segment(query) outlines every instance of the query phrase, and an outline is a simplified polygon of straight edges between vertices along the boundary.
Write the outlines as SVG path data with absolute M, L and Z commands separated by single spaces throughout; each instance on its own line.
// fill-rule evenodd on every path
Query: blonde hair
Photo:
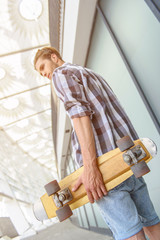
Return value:
M 40 57 L 44 59 L 47 58 L 47 59 L 51 59 L 51 54 L 56 54 L 57 57 L 61 60 L 62 60 L 62 58 L 60 54 L 55 48 L 51 47 L 43 47 L 42 49 L 38 49 L 38 50 L 34 58 L 34 67 L 36 70 L 36 65 L 37 61 Z

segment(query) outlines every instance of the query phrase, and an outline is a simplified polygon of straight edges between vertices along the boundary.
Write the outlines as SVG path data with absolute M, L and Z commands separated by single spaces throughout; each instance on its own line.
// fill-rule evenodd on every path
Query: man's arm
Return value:
M 101 198 L 108 193 L 103 182 L 103 179 L 101 174 L 97 165 L 96 154 L 95 144 L 93 132 L 90 119 L 89 116 L 83 116 L 85 117 L 75 118 L 74 117 L 73 122 L 74 128 L 76 133 L 80 144 L 83 161 L 84 168 L 84 172 L 83 173 L 80 177 L 72 190 L 75 191 L 77 190 L 79 186 L 83 183 L 87 193 L 90 202 L 93 203 L 95 199 L 96 200 L 100 199 Z

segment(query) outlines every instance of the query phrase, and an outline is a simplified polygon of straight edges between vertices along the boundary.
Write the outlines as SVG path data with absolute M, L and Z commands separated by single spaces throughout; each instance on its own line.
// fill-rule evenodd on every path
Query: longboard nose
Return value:
M 42 200 L 38 200 L 35 204 L 34 202 L 33 209 L 33 211 L 35 216 L 38 221 L 42 221 L 48 219 L 48 217 L 45 210 L 43 205 L 41 201 Z
M 157 146 L 156 145 L 151 139 L 147 138 L 142 138 L 140 139 L 143 144 L 151 155 L 153 157 L 155 157 L 157 154 Z

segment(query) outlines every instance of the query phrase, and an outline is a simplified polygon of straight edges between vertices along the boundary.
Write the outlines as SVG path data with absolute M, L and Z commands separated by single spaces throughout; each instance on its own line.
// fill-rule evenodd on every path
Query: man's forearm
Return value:
M 78 118 L 74 118 L 73 121 L 74 128 L 76 132 L 79 141 L 80 147 L 81 145 L 81 150 L 83 161 L 83 165 L 86 166 L 91 165 L 95 165 L 96 163 L 96 153 L 95 142 L 92 128 L 91 123 L 89 116 L 85 116 L 85 117 Z
M 107 193 L 103 180 L 103 178 L 101 174 L 97 165 L 96 154 L 96 150 L 94 136 L 91 124 L 90 118 L 86 115 L 85 117 L 73 119 L 73 124 L 80 144 L 83 161 L 84 169 L 83 173 L 78 180 L 72 190 L 72 191 L 76 191 L 82 183 L 83 183 L 87 193 L 90 202 L 93 203 L 96 199 L 96 201 L 103 197 L 103 195 L 106 195 Z

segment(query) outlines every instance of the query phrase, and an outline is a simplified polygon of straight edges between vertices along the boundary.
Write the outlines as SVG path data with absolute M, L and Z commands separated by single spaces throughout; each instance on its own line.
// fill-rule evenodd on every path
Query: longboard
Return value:
M 147 138 L 143 139 L 139 139 L 133 142 L 128 135 L 118 141 L 117 142 L 117 148 L 97 158 L 97 162 L 100 170 L 102 174 L 103 178 L 107 191 L 112 189 L 127 179 L 134 174 L 136 177 L 140 177 L 146 174 L 150 171 L 146 163 L 148 163 L 156 153 L 156 146 L 151 140 Z M 71 216 L 73 210 L 89 202 L 83 183 L 80 187 L 76 192 L 72 192 L 72 188 L 83 171 L 83 166 L 77 170 L 60 181 L 59 183 L 55 180 L 45 185 L 46 193 L 42 196 L 38 202 L 34 204 L 34 213 L 36 217 L 39 221 L 43 221 L 44 219 L 53 218 L 57 216 L 60 222 Z

